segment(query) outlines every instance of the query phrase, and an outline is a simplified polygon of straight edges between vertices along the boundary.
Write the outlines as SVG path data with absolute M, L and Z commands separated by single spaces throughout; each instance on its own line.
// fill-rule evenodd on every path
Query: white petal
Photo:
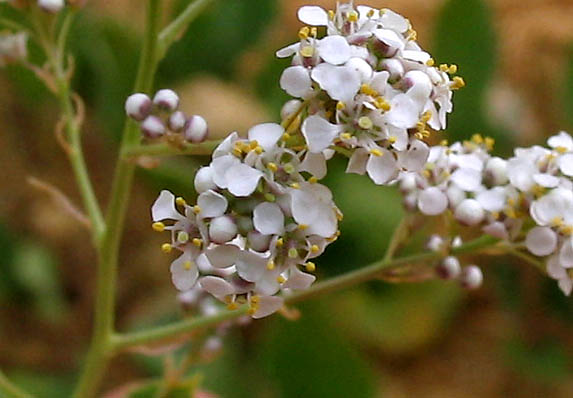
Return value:
M 233 148 L 235 142 L 238 140 L 238 136 L 237 132 L 233 132 L 224 139 L 217 147 L 213 152 L 212 158 L 214 159 L 220 156 L 222 156 L 230 154 Z
M 271 272 L 266 268 L 267 260 L 263 257 L 250 252 L 243 252 L 238 257 L 236 261 L 236 268 L 238 273 L 241 278 L 249 282 L 258 282 L 263 276 L 267 272 Z
M 397 33 L 392 30 L 388 29 L 375 29 L 374 33 L 377 39 L 384 43 L 392 48 L 401 50 L 405 47 L 404 40 Z
M 260 204 L 254 209 L 253 216 L 253 223 L 256 230 L 261 233 L 267 235 L 281 235 L 284 231 L 284 215 L 281 209 L 276 203 L 265 202 Z
M 381 13 L 380 19 L 382 24 L 385 28 L 394 30 L 398 32 L 403 33 L 407 31 L 409 27 L 408 20 L 399 14 L 389 9 L 384 9 Z
M 509 160 L 507 166 L 508 176 L 512 185 L 522 191 L 529 191 L 534 185 L 533 174 L 537 173 L 537 169 L 533 163 L 526 159 L 516 158 Z
M 255 312 L 251 317 L 255 319 L 259 319 L 267 316 L 272 314 L 280 309 L 283 305 L 284 301 L 281 297 L 273 296 L 264 296 L 259 299 L 257 310 Z
M 485 216 L 484 209 L 478 201 L 474 199 L 464 199 L 456 208 L 454 214 L 455 218 L 461 223 L 469 226 L 473 226 L 478 224 L 482 222 Z
M 323 8 L 316 6 L 302 6 L 298 11 L 298 19 L 305 24 L 313 26 L 327 26 L 329 22 L 328 14 Z
M 352 67 L 342 66 L 334 66 L 327 63 L 321 63 L 312 70 L 311 76 L 313 80 L 319 84 L 322 89 L 326 91 L 332 99 L 350 103 L 357 93 L 361 85 L 361 74 Z
M 385 114 L 387 122 L 396 127 L 406 129 L 414 127 L 418 121 L 419 117 L 419 108 L 417 103 L 409 96 L 405 94 L 397 94 L 391 101 L 391 109 Z
M 274 123 L 265 123 L 263 124 L 259 124 L 251 128 L 248 132 L 248 139 L 251 141 L 257 141 L 260 146 L 266 151 L 268 151 L 275 147 L 278 141 L 284 133 L 284 129 L 281 125 Z
M 178 290 L 183 291 L 189 290 L 194 286 L 199 274 L 198 268 L 192 260 L 189 252 L 186 252 L 172 262 L 170 269 L 173 283 Z
M 325 61 L 333 65 L 340 65 L 346 63 L 350 59 L 351 53 L 351 49 L 346 39 L 342 36 L 336 35 L 327 36 L 320 41 L 318 46 L 320 57 Z
M 305 157 L 299 168 L 300 171 L 305 171 L 311 173 L 315 178 L 321 179 L 325 177 L 327 173 L 327 165 L 325 157 L 323 153 L 316 153 L 308 152 Z
M 214 191 L 210 190 L 199 195 L 197 202 L 201 210 L 200 215 L 203 218 L 207 218 L 216 217 L 220 216 L 224 214 L 227 208 L 228 204 L 227 199 L 222 195 Z
M 560 251 L 559 258 L 560 263 L 563 267 L 568 268 L 573 268 L 573 237 L 568 237 L 563 243 Z
M 217 187 L 213 180 L 213 170 L 209 167 L 201 167 L 197 172 L 195 176 L 194 183 L 195 189 L 198 194 L 202 193 L 208 190 L 213 190 L 217 189 Z
M 540 257 L 545 256 L 552 254 L 555 250 L 557 245 L 557 235 L 554 231 L 547 227 L 535 227 L 528 232 L 526 239 L 526 246 L 529 251 L 533 254 Z
M 331 194 L 327 187 L 319 184 L 313 184 L 301 189 L 295 189 L 291 190 L 291 206 L 293 217 L 298 224 L 303 224 L 308 226 L 306 232 L 310 235 L 315 234 L 324 237 L 330 237 L 336 232 L 337 226 L 337 221 L 335 212 L 332 206 L 331 199 L 327 196 Z
M 244 197 L 248 196 L 254 192 L 263 173 L 260 171 L 244 164 L 239 164 L 228 170 L 227 174 L 228 190 L 234 195 L 240 197 Z
M 399 152 L 399 158 L 401 167 L 407 171 L 419 171 L 423 168 L 427 161 L 429 154 L 429 147 L 423 142 L 419 140 L 413 140 L 408 150 L 404 152 Z
M 346 62 L 346 66 L 351 68 L 358 72 L 361 77 L 361 82 L 365 83 L 371 80 L 373 73 L 372 67 L 364 59 L 356 57 L 352 57 Z
M 184 218 L 175 208 L 175 196 L 170 192 L 164 189 L 154 203 L 151 210 L 152 214 L 152 220 L 155 222 L 165 220 L 180 220 Z
M 553 148 L 557 148 L 560 147 L 565 148 L 570 151 L 571 150 L 573 150 L 573 139 L 568 133 L 564 132 L 560 132 L 560 133 L 556 135 L 549 138 L 547 142 L 549 146 Z
M 205 254 L 213 267 L 218 268 L 226 268 L 234 264 L 237 260 L 241 252 L 241 251 L 237 246 L 231 245 L 220 245 L 213 248 L 206 250 Z
M 560 279 L 567 278 L 567 271 L 560 265 L 559 260 L 559 256 L 558 254 L 549 258 L 547 262 L 547 272 L 549 276 L 555 279 Z
M 533 180 L 539 185 L 546 188 L 554 188 L 558 186 L 560 181 L 561 180 L 557 177 L 553 176 L 549 174 L 543 173 L 533 174 Z
M 427 52 L 416 50 L 404 50 L 403 52 L 402 50 L 402 55 L 405 59 L 426 64 L 426 62 L 432 57 Z
M 506 191 L 504 187 L 495 187 L 491 189 L 483 191 L 478 194 L 476 198 L 477 200 L 486 211 L 495 212 L 499 212 L 503 210 L 505 206 L 506 202 Z
M 232 155 L 225 155 L 214 158 L 210 166 L 212 170 L 212 175 L 213 181 L 219 188 L 226 189 L 228 186 L 228 181 L 227 174 L 230 169 L 240 164 L 240 160 Z
M 451 176 L 451 180 L 458 186 L 465 191 L 474 192 L 480 188 L 481 184 L 482 177 L 482 173 L 476 170 L 468 168 L 460 168 L 454 172 Z
M 573 280 L 568 277 L 559 280 L 558 283 L 559 288 L 562 290 L 565 295 L 569 296 L 571 293 L 573 289 Z
M 320 153 L 331 145 L 334 139 L 342 130 L 342 126 L 332 124 L 322 117 L 317 115 L 313 115 L 305 119 L 301 129 L 309 147 L 309 151 L 315 153 Z
M 284 70 L 280 79 L 280 87 L 293 97 L 304 98 L 312 89 L 312 83 L 309 72 L 304 66 L 291 66 Z
M 558 160 L 558 162 L 561 172 L 565 175 L 569 177 L 573 177 L 573 153 L 569 153 L 567 154 L 561 155 Z
M 431 187 L 422 191 L 419 196 L 418 201 L 418 207 L 423 214 L 432 216 L 441 214 L 445 211 L 448 205 L 448 198 L 439 188 L 435 187 Z
M 488 234 L 496 238 L 505 240 L 509 239 L 509 235 L 504 223 L 497 221 L 483 227 L 482 229 L 484 233 Z
M 357 148 L 354 152 L 349 160 L 347 168 L 345 173 L 352 173 L 362 175 L 366 172 L 366 166 L 370 156 L 367 150 L 362 148 Z
M 384 156 L 377 156 L 371 155 L 367 163 L 366 170 L 369 176 L 375 184 L 380 185 L 385 184 L 394 179 L 397 173 L 397 163 L 392 153 L 385 149 L 380 149 Z
M 295 54 L 299 51 L 300 46 L 300 42 L 296 42 L 298 43 L 293 44 L 281 49 L 276 52 L 276 56 L 279 58 L 284 58 L 289 57 Z
M 295 266 L 290 267 L 289 276 L 286 282 L 282 284 L 282 288 L 286 288 L 300 290 L 308 289 L 316 279 L 316 276 L 301 271 Z
M 201 288 L 211 294 L 215 297 L 222 300 L 226 296 L 234 294 L 235 290 L 231 284 L 224 279 L 219 277 L 211 276 L 206 276 L 199 279 L 199 284 Z

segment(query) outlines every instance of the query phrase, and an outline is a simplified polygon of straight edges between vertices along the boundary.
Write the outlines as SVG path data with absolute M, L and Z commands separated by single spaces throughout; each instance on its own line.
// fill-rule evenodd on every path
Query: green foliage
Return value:
M 218 1 L 194 21 L 182 39 L 173 46 L 160 67 L 160 83 L 169 85 L 181 79 L 188 78 L 190 74 L 201 72 L 213 73 L 222 78 L 231 78 L 237 62 L 245 51 L 256 43 L 272 20 L 277 10 L 277 0 L 242 0 L 229 2 Z M 176 10 L 180 10 L 190 1 L 182 0 Z

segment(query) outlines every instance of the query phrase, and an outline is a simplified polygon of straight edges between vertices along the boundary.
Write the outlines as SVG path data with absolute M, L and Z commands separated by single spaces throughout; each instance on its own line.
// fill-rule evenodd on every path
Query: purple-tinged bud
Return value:
M 173 90 L 169 89 L 160 89 L 155 95 L 153 102 L 156 106 L 163 110 L 165 110 L 170 112 L 174 112 L 178 108 L 179 104 L 179 97 Z
M 146 138 L 155 139 L 161 137 L 165 132 L 165 127 L 162 121 L 159 117 L 151 115 L 147 117 L 141 124 L 141 130 Z
M 184 132 L 184 138 L 188 141 L 194 143 L 199 143 L 203 142 L 207 138 L 208 132 L 208 127 L 207 123 L 204 118 L 198 115 L 195 115 L 190 117 L 187 121 Z
M 150 115 L 152 108 L 152 104 L 151 100 L 147 95 L 140 93 L 136 93 L 128 97 L 125 104 L 125 110 L 127 115 L 133 119 L 137 121 L 142 121 Z
M 474 226 L 482 222 L 485 216 L 485 212 L 482 206 L 477 200 L 473 199 L 464 199 L 456 208 L 454 214 L 455 218 L 461 223 L 468 226 Z
M 181 132 L 185 126 L 186 122 L 186 118 L 185 114 L 181 111 L 177 111 L 172 114 L 171 115 L 168 120 L 168 126 L 171 131 L 176 132 Z
M 474 265 L 470 265 L 463 269 L 459 279 L 461 284 L 464 288 L 472 290 L 480 287 L 483 281 L 483 274 L 481 270 L 478 266 Z
M 65 1 L 63 0 L 38 0 L 38 6 L 43 10 L 47 12 L 54 13 L 56 13 L 62 10 L 65 6 Z
M 247 236 L 247 238 L 250 248 L 258 252 L 264 252 L 268 250 L 270 245 L 271 240 L 271 236 L 262 234 L 257 231 L 250 231 Z
M 452 256 L 447 256 L 449 257 L 444 258 L 440 264 L 436 268 L 436 272 L 438 276 L 442 279 L 447 280 L 455 279 L 459 277 L 462 271 L 461 266 L 459 261 L 456 257 Z
M 209 227 L 209 236 L 212 241 L 216 243 L 222 244 L 227 242 L 231 240 L 237 236 L 238 230 L 237 226 L 231 217 L 227 216 L 220 216 L 212 219 Z

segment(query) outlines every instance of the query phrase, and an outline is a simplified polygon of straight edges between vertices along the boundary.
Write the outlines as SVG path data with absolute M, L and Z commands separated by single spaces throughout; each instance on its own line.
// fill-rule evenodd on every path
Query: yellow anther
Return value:
M 288 133 L 284 133 L 282 137 L 282 140 L 286 141 L 290 139 L 291 137 L 292 136 Z
M 500 215 L 499 212 L 492 212 L 491 215 L 495 220 L 499 219 Z
M 312 253 L 316 254 L 317 253 L 320 251 L 320 247 L 318 245 L 314 244 L 315 245 L 312 245 L 310 249 Z
M 486 149 L 490 151 L 493 150 L 493 149 L 495 145 L 495 139 L 494 139 L 490 137 L 486 137 L 485 139 L 485 143 Z
M 191 270 L 192 266 L 192 262 L 190 261 L 185 261 L 184 265 L 184 269 L 187 271 Z
M 551 225 L 554 227 L 562 227 L 564 223 L 562 217 L 556 217 L 551 220 Z
M 183 231 L 179 231 L 177 235 L 177 241 L 182 244 L 187 243 L 189 239 L 189 235 L 187 232 Z
M 410 28 L 408 32 L 407 40 L 411 40 L 413 41 L 417 40 L 417 32 L 411 28 Z
M 428 170 L 423 170 L 422 173 L 425 178 L 429 179 L 431 176 L 431 172 Z
M 249 144 L 249 148 L 252 150 L 256 149 L 259 145 L 260 144 L 256 141 L 258 140 L 252 140 Z
M 247 310 L 247 314 L 250 316 L 252 316 L 257 312 L 258 306 L 252 306 Z
M 272 270 L 275 269 L 275 262 L 272 260 L 270 260 L 267 264 L 267 266 L 266 266 L 268 270 Z
M 426 123 L 422 121 L 420 121 L 416 123 L 416 127 L 419 132 L 423 131 L 426 127 Z
M 194 206 L 193 207 L 193 211 L 195 214 L 199 214 L 201 211 L 201 210 L 200 206 L 196 205 Z
M 314 54 L 314 47 L 308 45 L 301 48 L 300 52 L 303 57 L 309 58 L 313 56 Z
M 432 112 L 428 110 L 429 111 L 424 112 L 422 116 L 421 120 L 426 123 L 430 121 L 432 117 Z
M 388 139 L 389 143 L 392 144 L 396 143 L 397 141 L 397 137 L 395 136 L 390 136 Z
M 305 26 L 299 30 L 298 35 L 301 40 L 304 40 L 308 38 L 310 31 L 309 27 L 307 27 Z
M 300 184 L 295 182 L 295 183 L 290 184 L 290 187 L 294 189 L 300 189 Z
M 273 171 L 273 173 L 278 171 L 278 167 L 275 163 L 271 162 L 270 161 L 267 165 L 267 167 L 272 173 Z
M 466 84 L 463 78 L 459 76 L 457 76 L 453 78 L 453 82 L 451 88 L 454 89 L 458 89 L 462 88 L 466 86 Z
M 264 149 L 260 146 L 258 146 L 253 150 L 258 154 L 259 154 L 263 153 Z
M 347 14 L 347 18 L 349 22 L 357 22 L 358 20 L 359 15 L 356 11 L 352 10 Z
M 336 214 L 336 216 L 338 221 L 342 221 L 344 217 L 344 216 L 339 210 Z
M 157 232 L 162 232 L 165 230 L 165 226 L 164 223 L 160 222 L 156 222 L 152 224 L 152 229 Z
M 180 197 L 177 197 L 176 200 L 176 204 L 179 206 L 185 206 L 187 204 L 184 198 Z
M 279 275 L 276 279 L 279 284 L 281 284 L 287 281 L 286 280 L 282 275 Z
M 382 97 L 378 97 L 374 100 L 374 104 L 377 108 L 387 112 L 388 111 L 391 109 L 391 105 Z
M 309 226 L 306 224 L 299 224 L 298 227 L 299 230 L 304 230 L 308 229 Z
M 314 184 L 318 182 L 318 178 L 314 176 L 313 176 L 309 178 L 308 181 L 309 183 Z
M 338 103 L 337 101 L 336 109 L 339 111 L 341 111 L 345 109 L 346 108 L 346 104 L 344 102 L 340 101 Z
M 558 153 L 563 154 L 568 152 L 568 149 L 567 148 L 562 146 L 559 146 L 554 149 L 558 152 Z
M 284 241 L 283 238 L 279 238 L 278 240 L 277 238 L 276 246 L 279 248 L 283 246 L 284 245 Z
M 197 238 L 193 238 L 192 241 L 193 244 L 198 247 L 201 247 L 203 243 L 202 239 Z
M 479 134 L 474 134 L 471 139 L 474 143 L 478 144 L 482 144 L 484 141 L 483 137 Z
M 384 154 L 380 149 L 374 148 L 369 151 L 372 155 L 379 157 L 383 156 Z
M 424 139 L 424 134 L 420 132 L 415 133 L 414 135 L 417 139 L 422 140 Z
M 232 151 L 235 156 L 240 157 L 242 156 L 242 152 L 239 148 L 235 147 Z
M 564 235 L 569 236 L 573 235 L 573 226 L 571 225 L 566 225 L 568 226 L 563 226 L 560 228 L 560 232 Z
M 449 70 L 449 66 L 446 64 L 441 64 L 439 67 L 440 71 L 445 72 L 447 72 Z
M 251 303 L 256 304 L 260 302 L 260 297 L 256 295 L 252 295 L 254 296 L 251 296 L 250 301 Z
M 516 210 L 512 207 L 507 207 L 504 211 L 507 217 L 514 219 L 518 218 L 517 217 L 517 213 Z
M 308 272 L 314 272 L 316 269 L 316 265 L 312 262 L 308 262 L 304 264 L 305 268 Z
M 445 139 L 441 141 L 440 144 L 442 146 L 448 146 L 449 144 L 448 145 L 448 140 Z
M 318 32 L 316 27 L 312 27 L 310 31 L 310 35 L 315 38 L 317 37 Z
M 298 253 L 297 249 L 293 248 L 292 248 L 288 250 L 288 257 L 291 258 L 296 258 L 298 257 Z
M 371 18 L 375 15 L 375 11 L 374 10 L 370 10 L 367 14 L 368 18 Z
M 374 125 L 371 119 L 367 116 L 363 116 L 359 118 L 358 123 L 359 127 L 366 130 L 371 130 Z
M 426 63 L 427 66 L 432 67 L 435 65 L 435 60 L 432 58 L 430 58 Z
M 328 10 L 328 16 L 330 20 L 334 20 L 335 14 L 336 13 L 332 10 Z
M 352 137 L 353 136 L 349 133 L 347 132 L 340 134 L 340 138 L 346 140 L 350 140 Z
M 171 252 L 173 247 L 172 246 L 171 244 L 167 243 L 161 245 L 161 250 L 162 252 L 167 254 Z
M 231 302 L 227 304 L 227 309 L 231 311 L 235 310 L 239 307 L 238 306 L 235 302 Z
M 370 85 L 366 84 L 362 84 L 360 89 L 361 93 L 374 97 L 378 97 L 379 95 L 377 91 L 373 89 Z
M 453 64 L 449 67 L 448 71 L 450 74 L 454 74 L 458 72 L 458 66 L 454 64 Z

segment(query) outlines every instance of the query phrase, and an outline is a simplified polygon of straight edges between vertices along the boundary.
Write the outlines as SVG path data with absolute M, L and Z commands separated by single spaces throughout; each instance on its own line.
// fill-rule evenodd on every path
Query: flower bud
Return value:
M 485 215 L 485 211 L 477 200 L 473 199 L 464 199 L 456 208 L 454 214 L 455 218 L 461 223 L 468 226 L 473 226 L 478 224 L 483 221 Z
M 136 93 L 128 97 L 125 104 L 125 110 L 127 115 L 133 119 L 137 121 L 141 121 L 150 115 L 152 108 L 152 104 L 151 100 L 147 95 L 140 93 Z
M 427 243 L 426 246 L 429 250 L 436 252 L 440 251 L 441 248 L 444 243 L 444 239 L 439 235 L 435 234 L 430 237 L 430 238 Z
M 179 104 L 179 97 L 173 90 L 169 89 L 160 89 L 156 94 L 153 100 L 154 104 L 161 109 L 172 112 L 178 108 Z
M 271 239 L 271 235 L 264 235 L 257 231 L 250 231 L 247 236 L 247 238 L 250 248 L 258 252 L 263 252 L 269 249 Z
M 184 138 L 188 141 L 195 143 L 200 143 L 204 141 L 207 137 L 208 133 L 208 127 L 207 123 L 204 118 L 198 115 L 194 115 L 189 118 L 186 124 L 184 132 Z
M 461 273 L 461 266 L 459 261 L 456 257 L 452 256 L 447 256 L 449 257 L 444 258 L 440 264 L 436 268 L 436 272 L 439 277 L 445 280 L 449 280 L 458 278 Z
M 165 127 L 162 121 L 159 117 L 153 115 L 148 117 L 141 123 L 141 130 L 145 137 L 152 139 L 158 138 L 162 136 L 165 132 Z
M 65 1 L 63 0 L 38 0 L 38 6 L 43 10 L 47 12 L 54 13 L 56 13 L 60 11 L 65 5 Z
M 231 217 L 227 216 L 222 216 L 212 219 L 209 228 L 209 235 L 212 241 L 216 243 L 222 244 L 227 242 L 231 240 L 236 236 L 238 231 L 237 226 Z
M 452 248 L 457 248 L 462 246 L 463 245 L 463 241 L 460 235 L 454 237 L 451 243 Z
M 403 77 L 405 71 L 402 62 L 396 59 L 385 59 L 381 61 L 380 66 L 382 69 L 388 71 L 390 75 L 388 81 L 393 82 L 397 81 Z
M 209 190 L 216 190 L 217 188 L 216 184 L 213 181 L 213 170 L 209 167 L 203 167 L 198 170 L 195 176 L 194 183 L 195 189 L 198 194 L 202 193 Z
M 171 131 L 176 132 L 181 132 L 185 126 L 186 122 L 186 118 L 185 114 L 181 111 L 177 111 L 172 114 L 171 115 L 168 120 L 168 126 Z
M 505 184 L 508 182 L 507 169 L 507 161 L 498 157 L 494 157 L 489 159 L 485 167 L 485 175 L 488 182 L 492 185 L 497 186 Z
M 282 108 L 281 111 L 280 116 L 281 114 L 281 119 L 284 120 L 288 118 L 298 111 L 302 103 L 301 101 L 294 99 L 285 103 Z
M 459 279 L 461 284 L 464 288 L 472 290 L 480 287 L 483 281 L 483 274 L 481 270 L 478 266 L 474 265 L 470 265 L 463 269 Z

